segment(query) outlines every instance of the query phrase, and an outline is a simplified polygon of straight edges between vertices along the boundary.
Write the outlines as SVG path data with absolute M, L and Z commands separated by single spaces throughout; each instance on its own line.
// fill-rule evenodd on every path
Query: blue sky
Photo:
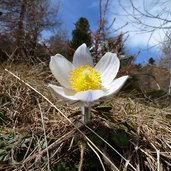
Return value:
M 151 33 L 142 33 L 140 25 L 136 24 L 130 16 L 128 16 L 128 13 L 131 13 L 131 8 L 129 0 L 111 0 L 110 3 L 107 16 L 108 21 L 112 21 L 115 16 L 116 19 L 112 29 L 117 29 L 121 27 L 127 23 L 126 27 L 119 30 L 119 32 L 128 32 L 128 37 L 125 43 L 125 48 L 128 54 L 135 54 L 141 52 L 137 58 L 136 63 L 144 63 L 144 64 L 148 62 L 148 58 L 152 57 L 157 59 L 160 53 L 160 49 L 159 46 L 155 46 L 162 40 L 164 36 L 164 32 L 160 30 L 155 30 L 151 37 Z M 60 12 L 59 14 L 63 24 L 64 30 L 65 28 L 68 34 L 68 37 L 71 37 L 72 30 L 74 29 L 74 24 L 80 17 L 84 17 L 88 19 L 90 26 L 91 30 L 95 31 L 97 27 L 98 23 L 99 15 L 98 0 L 61 0 Z M 152 23 L 157 26 L 159 21 L 150 19 L 148 18 L 144 18 L 143 21 L 147 23 Z M 141 9 L 143 0 L 133 0 L 139 9 Z M 159 1 L 155 0 L 148 0 L 147 7 L 153 5 L 151 4 Z M 160 9 L 156 8 L 149 8 L 150 12 L 156 13 Z M 58 2 L 58 0 L 51 0 L 54 4 Z M 105 1 L 106 0 L 102 0 L 104 4 Z M 117 3 L 120 1 L 121 4 Z M 160 0 L 163 1 L 165 0 Z
M 98 22 L 98 14 L 99 12 L 97 7 L 96 4 L 98 5 L 98 3 L 95 4 L 94 5 L 93 0 L 62 0 L 61 3 L 60 13 L 60 17 L 61 17 L 63 22 L 64 28 L 66 28 L 69 34 L 70 37 L 72 32 L 72 31 L 74 28 L 74 24 L 80 17 L 84 17 L 87 18 L 90 24 L 90 28 L 93 30 L 95 30 L 97 26 Z M 98 0 L 95 0 L 94 2 L 98 2 Z

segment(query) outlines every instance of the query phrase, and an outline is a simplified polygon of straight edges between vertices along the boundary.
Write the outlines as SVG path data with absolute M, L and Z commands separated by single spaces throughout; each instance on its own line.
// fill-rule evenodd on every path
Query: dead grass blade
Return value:
M 116 169 L 116 171 L 118 171 L 117 167 L 113 164 L 111 160 L 98 148 L 86 135 L 73 123 L 63 112 L 59 109 L 46 97 L 38 91 L 33 87 L 20 78 L 16 75 L 7 69 L 4 70 L 7 72 L 23 83 L 38 94 L 42 97 L 50 104 L 68 121 L 70 122 L 68 123 L 71 123 L 78 132 L 82 134 L 83 137 L 84 135 L 84 137 L 98 152 L 104 157 L 107 162 L 109 162 L 112 167 Z M 45 153 L 50 149 L 51 146 L 52 148 L 54 144 L 52 145 L 50 145 L 50 147 L 47 148 L 42 151 L 39 152 L 39 154 L 40 156 Z M 37 155 L 35 153 L 34 155 L 29 157 L 30 158 L 24 159 L 26 160 L 22 163 L 26 163 L 29 160 L 31 160 L 35 158 L 36 158 Z M 65 134 L 63 138 L 67 136 Z M 55 144 L 59 141 L 59 139 L 56 143 L 55 141 Z

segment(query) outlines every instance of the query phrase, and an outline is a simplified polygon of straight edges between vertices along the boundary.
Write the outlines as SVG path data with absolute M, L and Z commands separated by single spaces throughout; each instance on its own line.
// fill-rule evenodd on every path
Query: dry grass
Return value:
M 83 170 L 92 170 L 96 169 L 103 170 L 150 170 L 162 171 L 171 170 L 171 105 L 160 109 L 160 105 L 156 105 L 149 101 L 149 103 L 140 103 L 140 99 L 136 98 L 130 98 L 128 94 L 121 93 L 112 99 L 102 102 L 97 106 L 92 109 L 93 116 L 93 120 L 85 126 L 81 125 L 78 130 L 73 124 L 79 120 L 80 116 L 80 112 L 78 106 L 71 106 L 64 103 L 53 95 L 47 87 L 48 82 L 56 82 L 46 65 L 41 64 L 33 66 L 19 65 L 6 65 L 5 67 L 20 78 L 36 89 L 39 93 L 35 91 L 21 81 L 17 79 L 2 68 L 0 70 L 0 100 L 0 170 L 51 170 L 74 170 L 81 169 L 79 164 L 82 163 Z M 51 103 L 48 102 L 42 95 L 48 98 Z M 82 156 L 80 160 L 80 151 Z M 105 143 L 105 139 L 109 144 Z M 91 140 L 95 145 L 91 144 Z M 56 108 L 51 104 L 52 102 Z M 101 140 L 98 135 L 102 138 Z

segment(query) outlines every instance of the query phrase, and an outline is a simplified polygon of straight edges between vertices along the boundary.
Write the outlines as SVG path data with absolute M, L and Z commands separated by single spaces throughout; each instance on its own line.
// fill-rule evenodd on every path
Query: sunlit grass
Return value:
M 91 150 L 92 144 L 85 145 L 84 157 L 82 163 L 83 170 L 94 170 L 95 168 L 101 170 L 109 170 L 113 167 L 110 161 L 120 170 L 133 170 L 134 167 L 137 170 L 169 170 L 171 161 L 171 130 L 170 126 L 171 122 L 171 107 L 167 106 L 161 109 L 159 101 L 154 102 L 141 97 L 134 97 L 129 94 L 121 92 L 118 96 L 97 105 L 92 108 L 93 117 L 92 121 L 85 126 L 79 123 L 80 117 L 80 112 L 78 107 L 74 106 L 70 106 L 55 97 L 47 87 L 48 82 L 56 82 L 46 65 L 41 64 L 33 66 L 22 65 L 6 65 L 5 67 L 25 82 L 32 86 L 35 89 L 32 89 L 21 81 L 17 79 L 3 68 L 0 69 L 1 76 L 0 81 L 0 111 L 0 169 L 12 170 L 17 169 L 28 170 L 30 169 L 35 170 L 42 169 L 47 170 L 49 162 L 52 170 L 78 170 L 80 162 L 80 142 L 84 136 L 76 129 L 74 125 L 79 126 L 79 129 L 96 145 Z M 104 156 L 95 148 L 97 147 L 104 155 Z M 61 111 L 68 119 L 68 120 L 60 113 Z M 44 134 L 44 130 L 46 134 L 47 144 Z M 51 103 L 42 97 L 45 96 Z M 49 158 L 47 155 L 47 148 L 49 153 Z M 56 110 L 53 103 L 60 112 Z M 44 127 L 42 125 L 42 114 Z M 97 133 L 94 134 L 91 129 Z

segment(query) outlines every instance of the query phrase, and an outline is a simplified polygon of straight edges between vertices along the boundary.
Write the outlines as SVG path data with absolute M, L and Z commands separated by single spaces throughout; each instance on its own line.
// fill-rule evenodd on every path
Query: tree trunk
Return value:
M 26 57 L 26 52 L 24 46 L 24 36 L 25 32 L 24 29 L 24 20 L 26 13 L 27 0 L 23 0 L 21 4 L 20 12 L 19 16 L 18 25 L 17 23 L 16 39 L 16 46 L 18 49 L 18 58 L 21 58 Z

